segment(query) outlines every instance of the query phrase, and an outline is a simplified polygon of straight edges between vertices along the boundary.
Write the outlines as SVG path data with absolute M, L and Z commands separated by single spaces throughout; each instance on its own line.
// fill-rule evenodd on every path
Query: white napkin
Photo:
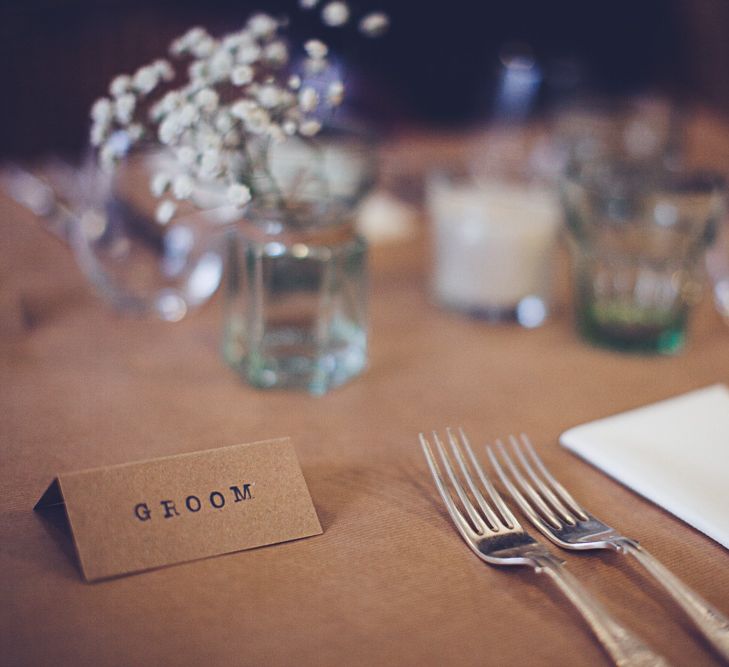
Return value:
M 572 428 L 560 436 L 560 443 L 613 477 L 693 526 L 729 549 L 729 387 L 718 384 L 641 408 Z

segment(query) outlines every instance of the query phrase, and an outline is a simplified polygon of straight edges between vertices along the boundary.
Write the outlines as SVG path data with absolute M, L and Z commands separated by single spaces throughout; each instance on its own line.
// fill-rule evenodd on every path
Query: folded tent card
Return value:
M 729 399 L 729 388 L 721 383 L 647 406 L 572 428 L 560 436 L 560 443 L 600 469 L 720 543 L 729 549 Z
M 288 438 L 283 438 L 58 475 L 35 506 L 36 510 L 62 506 L 68 519 L 82 574 L 90 581 L 320 534 L 322 530 L 292 444 Z

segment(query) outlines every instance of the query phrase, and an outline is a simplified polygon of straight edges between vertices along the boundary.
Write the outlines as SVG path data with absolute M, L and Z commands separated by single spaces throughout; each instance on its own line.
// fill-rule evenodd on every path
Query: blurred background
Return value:
M 25 158 L 51 153 L 78 154 L 86 141 L 89 105 L 104 92 L 114 74 L 131 71 L 162 54 L 171 40 L 193 24 L 203 24 L 215 34 L 238 28 L 253 9 L 291 15 L 294 37 L 322 36 L 352 64 L 347 76 L 354 91 L 354 102 L 388 132 L 410 129 L 463 127 L 487 121 L 493 113 L 494 88 L 499 80 L 499 57 L 508 47 L 531 53 L 540 66 L 542 80 L 535 112 L 587 93 L 629 94 L 646 92 L 665 94 L 683 105 L 702 104 L 729 111 L 729 2 L 722 0 L 615 0 L 590 4 L 580 0 L 512 0 L 506 3 L 451 0 L 446 3 L 416 3 L 398 0 L 359 3 L 359 12 L 380 9 L 388 13 L 393 21 L 389 34 L 377 43 L 357 38 L 354 33 L 323 28 L 314 13 L 299 10 L 295 0 L 3 0 L 0 11 L 0 158 Z

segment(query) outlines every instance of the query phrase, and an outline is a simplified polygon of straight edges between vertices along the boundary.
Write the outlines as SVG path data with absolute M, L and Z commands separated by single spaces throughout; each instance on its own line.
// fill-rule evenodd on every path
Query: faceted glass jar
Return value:
M 228 283 L 224 337 L 224 357 L 251 385 L 261 388 L 294 388 L 320 395 L 361 373 L 367 363 L 366 270 L 366 244 L 349 222 L 302 230 L 280 229 L 275 211 L 254 213 L 252 221 L 242 224 L 231 233 L 228 262 Z
M 251 385 L 261 388 L 292 388 L 320 395 L 360 374 L 367 364 L 367 304 L 366 242 L 354 230 L 353 210 L 372 182 L 372 151 L 349 135 L 326 138 L 316 144 L 285 142 L 268 155 L 268 171 L 262 180 L 254 182 L 254 202 L 246 212 L 245 219 L 232 228 L 229 236 L 228 277 L 223 349 L 225 360 Z

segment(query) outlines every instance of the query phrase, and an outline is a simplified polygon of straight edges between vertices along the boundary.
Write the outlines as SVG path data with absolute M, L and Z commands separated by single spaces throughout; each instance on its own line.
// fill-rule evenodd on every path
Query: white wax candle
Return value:
M 559 206 L 553 193 L 547 189 L 506 183 L 456 184 L 444 181 L 434 181 L 428 187 L 428 203 L 435 236 L 435 269 L 434 284 L 437 296 L 443 303 L 469 310 L 513 310 L 526 296 L 537 296 L 547 299 L 556 234 L 559 222 Z

